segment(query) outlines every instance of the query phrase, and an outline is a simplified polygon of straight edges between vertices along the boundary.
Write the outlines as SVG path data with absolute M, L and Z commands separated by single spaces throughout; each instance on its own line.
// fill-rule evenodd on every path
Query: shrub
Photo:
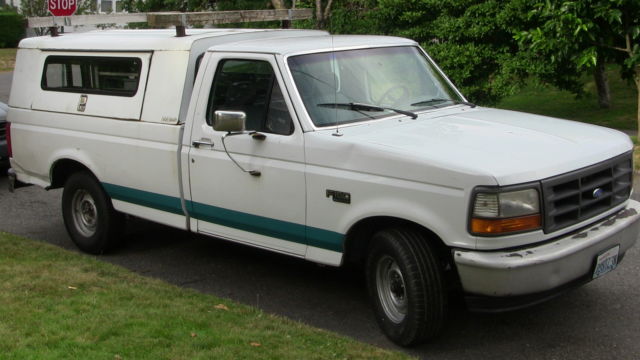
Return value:
M 0 48 L 15 48 L 19 42 L 25 35 L 25 20 L 23 16 L 17 13 L 9 11 L 0 11 Z

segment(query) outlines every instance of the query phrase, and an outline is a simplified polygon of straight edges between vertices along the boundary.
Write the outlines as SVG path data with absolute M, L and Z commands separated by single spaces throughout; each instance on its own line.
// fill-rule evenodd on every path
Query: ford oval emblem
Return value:
M 604 190 L 601 188 L 596 188 L 592 193 L 593 198 L 595 199 L 600 198 L 603 194 L 604 196 Z

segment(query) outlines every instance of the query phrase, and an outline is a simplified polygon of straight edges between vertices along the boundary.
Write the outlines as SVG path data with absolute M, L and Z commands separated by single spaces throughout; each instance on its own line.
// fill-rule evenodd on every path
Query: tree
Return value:
M 381 32 L 376 25 L 377 21 L 374 15 L 379 10 L 375 7 L 379 4 L 377 0 L 339 0 L 333 2 L 329 12 L 325 18 L 324 28 L 333 33 L 340 34 L 373 34 Z M 310 4 L 308 6 L 316 6 Z
M 550 78 L 547 74 L 555 73 L 555 69 L 550 69 L 551 64 L 545 64 L 530 56 L 530 53 L 518 51 L 518 43 L 513 39 L 514 29 L 529 28 L 531 19 L 527 15 L 530 9 L 528 0 L 379 0 L 377 10 L 371 13 L 377 18 L 378 31 L 384 34 L 408 37 L 419 42 L 470 100 L 487 104 L 495 103 L 501 98 L 512 93 L 530 73 Z M 567 86 L 575 85 L 575 78 L 563 79 Z M 552 66 L 560 67 L 566 64 L 558 63 Z
M 632 78 L 638 91 L 638 102 L 637 123 L 640 130 L 640 0 L 548 0 L 543 3 L 537 3 L 530 14 L 541 19 L 541 25 L 530 30 L 521 32 L 517 37 L 521 45 L 528 46 L 544 56 L 549 56 L 552 62 L 569 61 L 574 65 L 574 72 L 579 72 L 601 66 L 605 57 L 620 66 L 623 77 Z
M 322 4 L 322 0 L 315 0 L 316 14 L 316 27 L 319 29 L 324 29 L 330 16 L 333 0 L 328 0 L 323 8 Z
M 284 0 L 271 0 L 271 2 L 272 6 L 276 9 L 286 9 L 286 8 Z

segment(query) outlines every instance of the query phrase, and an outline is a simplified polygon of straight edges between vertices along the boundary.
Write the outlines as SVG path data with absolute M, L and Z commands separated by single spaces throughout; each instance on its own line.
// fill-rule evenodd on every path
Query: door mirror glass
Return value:
M 217 131 L 236 132 L 241 132 L 245 130 L 246 116 L 245 112 L 239 111 L 227 111 L 219 110 L 214 113 L 213 129 Z

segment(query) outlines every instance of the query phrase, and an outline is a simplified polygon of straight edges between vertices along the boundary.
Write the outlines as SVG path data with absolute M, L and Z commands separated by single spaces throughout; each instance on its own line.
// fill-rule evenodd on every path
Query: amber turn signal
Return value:
M 541 227 L 541 218 L 540 214 L 531 215 L 511 218 L 503 219 L 491 219 L 471 218 L 471 232 L 477 234 L 490 235 L 494 235 L 510 233 L 524 231 L 533 230 Z

